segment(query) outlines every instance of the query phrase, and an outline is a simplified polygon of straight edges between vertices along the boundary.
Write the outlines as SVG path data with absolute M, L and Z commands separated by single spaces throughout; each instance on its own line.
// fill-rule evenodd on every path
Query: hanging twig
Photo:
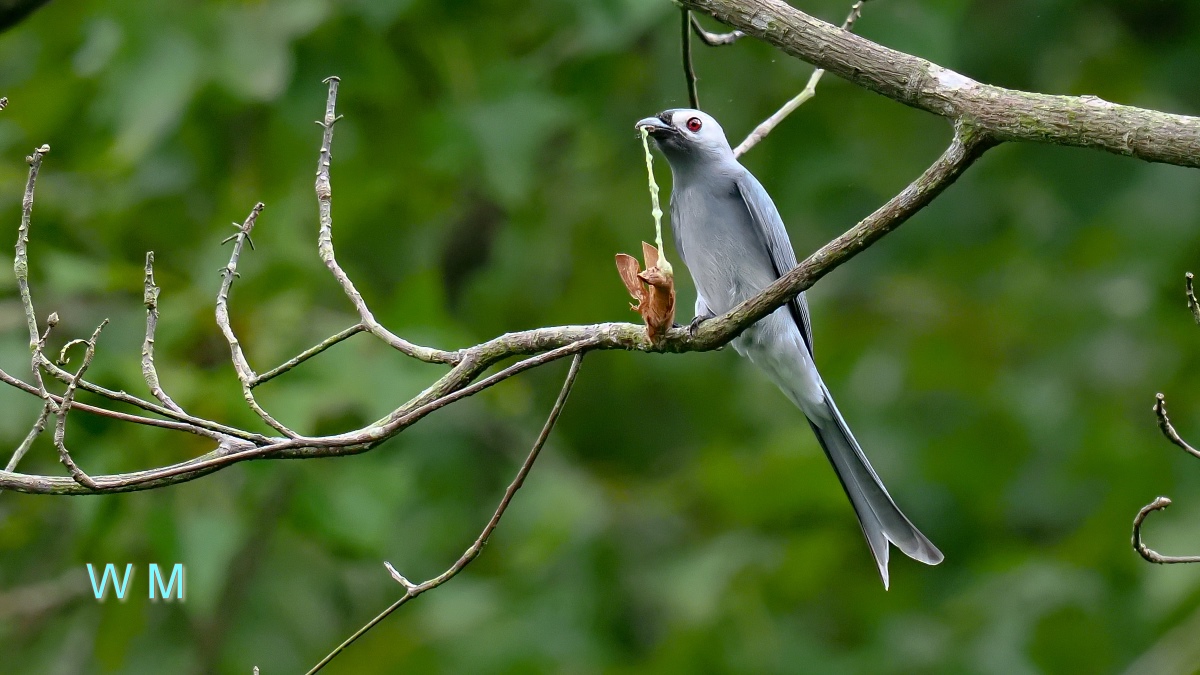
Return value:
M 691 35 L 690 28 L 692 19 L 690 11 L 681 8 L 681 40 L 682 60 L 690 107 L 694 109 L 700 109 L 698 95 L 697 78 L 693 63 L 691 45 Z
M 561 390 L 540 433 L 514 479 L 507 489 L 493 515 L 476 540 L 452 566 L 438 576 L 418 584 L 414 584 L 397 571 L 389 562 L 383 563 L 391 575 L 406 591 L 399 599 L 362 627 L 336 648 L 309 671 L 307 675 L 313 675 L 318 672 L 356 640 L 404 604 L 425 592 L 434 589 L 453 578 L 481 553 L 515 495 L 522 485 L 553 429 L 576 379 L 583 357 L 581 352 L 574 356 Z

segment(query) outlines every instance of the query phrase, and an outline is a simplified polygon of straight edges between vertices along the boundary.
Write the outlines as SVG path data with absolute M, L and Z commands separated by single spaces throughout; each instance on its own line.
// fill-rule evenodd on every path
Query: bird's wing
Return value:
M 759 181 L 747 171 L 743 171 L 736 181 L 737 191 L 749 213 L 755 229 L 768 253 L 777 279 L 797 265 L 797 260 L 782 220 L 772 200 Z M 788 303 L 789 311 L 793 317 L 811 355 L 813 351 L 811 324 L 808 307 L 804 294 L 800 293 Z

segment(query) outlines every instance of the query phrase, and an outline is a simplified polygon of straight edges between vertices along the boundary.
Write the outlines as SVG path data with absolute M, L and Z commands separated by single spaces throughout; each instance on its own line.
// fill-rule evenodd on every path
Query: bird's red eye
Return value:
M 697 117 L 691 117 L 686 123 L 687 129 L 692 132 L 698 132 L 702 127 L 702 120 Z

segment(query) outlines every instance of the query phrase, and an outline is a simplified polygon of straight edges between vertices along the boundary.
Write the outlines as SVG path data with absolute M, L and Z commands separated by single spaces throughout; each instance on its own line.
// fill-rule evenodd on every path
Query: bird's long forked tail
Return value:
M 810 424 L 830 461 L 855 511 L 882 578 L 886 590 L 889 584 L 889 541 L 910 558 L 931 565 L 941 563 L 945 557 L 930 540 L 922 534 L 900 510 L 887 491 L 846 424 L 827 389 L 823 387 L 829 414 L 828 420 L 819 424 L 810 419 Z

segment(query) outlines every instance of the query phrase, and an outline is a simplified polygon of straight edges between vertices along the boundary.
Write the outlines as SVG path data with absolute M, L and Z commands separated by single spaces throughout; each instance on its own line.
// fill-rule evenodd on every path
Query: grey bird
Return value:
M 670 165 L 673 181 L 670 200 L 670 221 L 676 247 L 695 284 L 698 296 L 692 330 L 705 320 L 728 311 L 759 292 L 798 264 L 778 209 L 759 181 L 738 162 L 719 124 L 709 115 L 698 110 L 674 109 L 638 121 L 635 128 L 647 130 Z M 852 434 L 816 368 L 813 358 L 811 323 L 805 296 L 801 294 L 751 327 L 732 342 L 736 351 L 759 367 L 805 415 L 850 500 L 886 588 L 888 584 L 889 542 L 913 559 L 932 565 L 940 563 L 944 556 L 897 507 Z

